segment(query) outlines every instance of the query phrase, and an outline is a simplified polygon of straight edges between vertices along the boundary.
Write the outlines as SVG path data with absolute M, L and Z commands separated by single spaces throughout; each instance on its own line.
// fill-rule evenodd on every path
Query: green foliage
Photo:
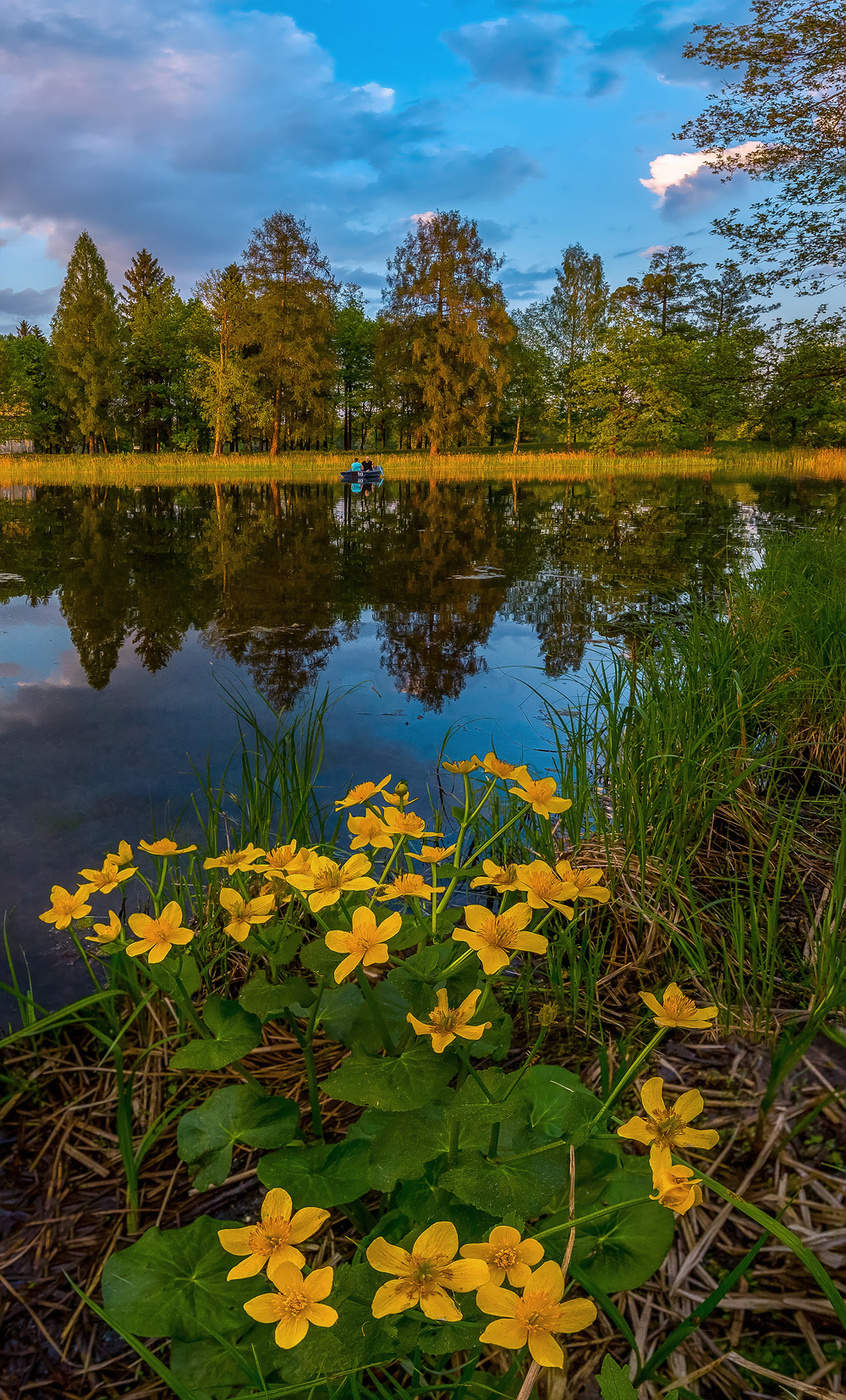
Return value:
M 246 1011 L 236 1003 L 216 996 L 209 996 L 203 1007 L 203 1020 L 210 1033 L 209 1037 L 192 1040 L 175 1052 L 170 1061 L 170 1068 L 177 1070 L 185 1069 L 208 1070 L 220 1069 L 240 1059 L 256 1047 L 261 1041 L 261 1023 L 258 1018 Z
M 179 1155 L 189 1168 L 195 1189 L 202 1190 L 225 1181 L 231 1169 L 233 1147 L 237 1143 L 250 1147 L 267 1149 L 281 1147 L 295 1136 L 299 1121 L 299 1109 L 292 1101 L 267 1094 L 248 1085 L 227 1085 L 217 1090 L 197 1108 L 185 1113 L 179 1121 L 177 1140 Z
M 288 1190 L 296 1202 L 328 1208 L 354 1201 L 368 1190 L 370 1183 L 370 1150 L 365 1142 L 350 1138 L 333 1145 L 319 1143 L 308 1146 L 296 1145 L 267 1155 L 261 1159 L 257 1171 L 259 1179 L 267 1187 L 280 1186 Z
M 420 1108 L 439 1093 L 455 1074 L 456 1062 L 452 1054 L 434 1055 L 428 1043 L 416 1043 L 397 1056 L 375 1056 L 356 1049 L 324 1082 L 325 1089 L 335 1098 L 358 1105 L 384 1109 L 401 1110 Z
M 105 263 L 89 234 L 83 231 L 78 237 L 68 265 L 52 327 L 52 343 L 56 361 L 60 402 L 69 415 L 75 436 L 82 438 L 92 451 L 114 424 L 116 398 L 119 385 L 119 326 L 114 289 L 108 279 Z
M 612 1358 L 610 1354 L 606 1354 L 597 1378 L 602 1400 L 638 1400 L 637 1392 L 630 1379 L 627 1371 Z

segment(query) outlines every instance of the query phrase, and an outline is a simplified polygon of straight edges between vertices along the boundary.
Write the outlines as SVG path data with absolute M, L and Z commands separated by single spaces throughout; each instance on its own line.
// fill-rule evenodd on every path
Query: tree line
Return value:
M 0 440 L 30 440 L 38 451 L 191 450 L 206 452 L 340 449 L 347 452 L 562 447 L 614 452 L 642 448 L 705 447 L 724 439 L 817 445 L 846 443 L 846 319 L 838 312 L 781 322 L 762 300 L 768 281 L 729 259 L 708 270 L 680 244 L 654 251 L 642 275 L 611 289 L 600 258 L 575 243 L 564 250 L 551 295 L 510 313 L 498 275 L 503 260 L 484 244 L 475 221 L 452 210 L 418 219 L 389 261 L 380 311 L 369 315 L 360 287 L 340 284 L 307 225 L 290 213 L 274 212 L 253 231 L 241 259 L 200 279 L 187 299 L 148 249 L 135 253 L 117 293 L 90 234 L 81 233 L 72 252 L 48 339 L 27 321 L 0 341 Z

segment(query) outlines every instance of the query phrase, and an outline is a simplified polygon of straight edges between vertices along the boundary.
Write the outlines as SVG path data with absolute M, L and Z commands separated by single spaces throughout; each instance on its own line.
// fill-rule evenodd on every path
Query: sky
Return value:
M 483 237 L 504 259 L 501 276 L 508 301 L 519 306 L 550 292 L 563 247 L 574 242 L 602 255 L 611 285 L 643 272 L 652 249 L 680 242 L 712 265 L 730 250 L 709 228 L 714 215 L 753 198 L 745 176 L 727 186 L 675 132 L 702 108 L 714 74 L 681 55 L 693 23 L 741 19 L 739 0 L 666 0 L 547 3 L 537 0 L 378 0 L 358 5 L 329 0 L 241 5 L 207 0 L 2 0 L 0 27 L 0 332 L 24 317 L 48 327 L 69 253 L 82 227 L 96 239 L 117 287 L 134 250 L 149 247 L 187 296 L 199 276 L 240 257 L 254 227 L 277 208 L 306 219 L 340 281 L 356 281 L 377 307 L 387 259 L 421 213 L 454 208 L 476 219 Z

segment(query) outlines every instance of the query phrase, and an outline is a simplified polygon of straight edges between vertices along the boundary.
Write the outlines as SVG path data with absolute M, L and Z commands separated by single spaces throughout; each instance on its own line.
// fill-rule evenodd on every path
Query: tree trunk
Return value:
M 518 415 L 512 452 L 514 456 L 519 452 L 520 439 L 521 423 L 522 419 L 520 413 Z
M 270 455 L 274 457 L 279 455 L 279 447 L 281 420 L 281 385 L 277 384 L 274 397 L 274 416 L 273 429 L 270 447 Z

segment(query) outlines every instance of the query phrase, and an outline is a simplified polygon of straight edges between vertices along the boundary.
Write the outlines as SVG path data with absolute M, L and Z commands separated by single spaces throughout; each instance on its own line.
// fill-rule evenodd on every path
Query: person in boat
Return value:
M 352 466 L 348 469 L 352 472 L 359 474 L 363 471 L 363 464 L 357 459 L 350 465 Z
M 368 457 L 362 459 L 361 467 L 363 472 L 368 473 L 374 471 L 372 459 Z

